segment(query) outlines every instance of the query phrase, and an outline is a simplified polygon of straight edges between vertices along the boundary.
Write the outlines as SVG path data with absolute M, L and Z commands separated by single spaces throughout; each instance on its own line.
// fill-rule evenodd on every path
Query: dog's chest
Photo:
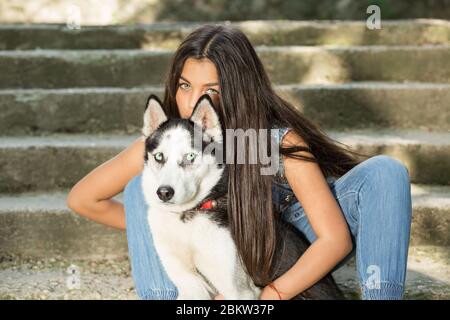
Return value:
M 224 218 L 222 213 L 214 211 L 203 211 L 191 210 L 181 213 L 164 212 L 154 208 L 155 209 L 150 208 L 148 211 L 148 221 L 154 238 L 157 238 L 167 244 L 177 245 L 183 247 L 196 245 L 198 241 L 203 241 L 202 237 L 213 237 L 218 228 L 223 228 L 224 224 L 221 222 Z
M 210 223 L 214 224 L 219 227 L 227 228 L 229 224 L 228 223 L 228 216 L 226 211 L 223 207 L 219 207 L 215 209 L 203 210 L 199 210 L 195 209 L 186 211 L 180 214 L 180 221 L 186 224 L 195 223 L 198 218 L 203 219 L 207 219 Z

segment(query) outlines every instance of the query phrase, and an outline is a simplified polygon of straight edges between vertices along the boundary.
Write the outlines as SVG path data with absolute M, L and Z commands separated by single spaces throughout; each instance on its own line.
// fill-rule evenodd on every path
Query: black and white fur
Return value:
M 186 156 L 191 153 L 199 154 L 212 143 L 218 145 L 223 144 L 222 127 L 209 95 L 202 96 L 197 103 L 189 119 L 172 118 L 168 119 L 158 98 L 152 94 L 148 100 L 144 114 L 144 125 L 142 130 L 145 140 L 144 169 L 142 175 L 142 186 L 145 199 L 149 206 L 148 220 L 157 253 L 167 274 L 177 288 L 178 292 L 177 300 L 192 299 L 210 299 L 220 292 L 226 299 L 242 299 L 251 300 L 259 298 L 261 290 L 246 272 L 228 228 L 228 218 L 226 210 L 226 195 L 227 179 L 226 166 L 217 162 L 215 154 L 206 153 L 190 161 L 186 161 Z M 273 279 L 280 276 L 290 268 L 307 248 L 307 243 L 288 226 L 280 223 L 279 227 L 284 239 L 277 250 L 277 264 L 274 268 Z M 295 299 L 316 298 L 323 299 L 342 298 L 333 281 L 326 278 Z M 222 205 L 215 209 L 204 211 L 196 208 L 205 198 L 217 198 Z M 195 148 L 194 140 L 194 130 L 195 126 L 202 131 L 200 147 Z M 155 156 L 158 152 L 163 154 L 163 160 L 156 161 Z

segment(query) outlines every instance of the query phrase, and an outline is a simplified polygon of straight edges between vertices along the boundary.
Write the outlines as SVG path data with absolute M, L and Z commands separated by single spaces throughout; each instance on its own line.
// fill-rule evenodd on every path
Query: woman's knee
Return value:
M 380 206 L 387 204 L 396 212 L 401 213 L 397 217 L 401 217 L 411 221 L 412 212 L 411 195 L 409 172 L 406 166 L 398 160 L 386 155 L 378 155 L 367 160 L 370 167 L 368 174 L 364 183 L 365 187 L 361 188 L 361 192 L 365 194 L 361 197 L 373 202 Z M 385 212 L 389 215 L 389 210 L 379 210 Z M 393 203 L 386 203 L 386 201 L 391 202 Z
M 408 168 L 404 164 L 398 160 L 390 156 L 386 155 L 377 155 L 367 160 L 370 167 L 369 174 L 369 180 L 374 182 L 379 183 L 380 187 L 384 188 L 399 183 L 410 184 L 409 172 Z

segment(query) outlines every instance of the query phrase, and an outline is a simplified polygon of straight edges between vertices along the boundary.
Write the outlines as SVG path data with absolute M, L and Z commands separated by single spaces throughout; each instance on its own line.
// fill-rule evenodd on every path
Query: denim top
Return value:
M 286 180 L 284 169 L 284 165 L 282 159 L 281 152 L 279 155 L 279 164 L 278 170 L 275 176 L 275 181 L 278 183 L 285 184 L 283 183 L 288 183 L 287 178 Z M 275 140 L 277 146 L 279 147 L 282 140 L 285 135 L 289 130 L 290 128 L 283 127 L 281 128 L 274 126 L 273 125 L 273 129 L 278 129 L 278 133 L 276 132 L 277 130 L 272 130 L 271 133 L 272 136 Z
M 272 200 L 276 207 L 280 210 L 282 205 L 286 206 L 290 204 L 295 198 L 294 194 L 284 174 L 284 167 L 281 152 L 279 156 L 278 170 L 274 176 L 274 182 L 272 188 Z M 272 129 L 279 129 L 277 130 L 271 130 L 271 136 L 274 140 L 278 148 L 284 136 L 290 129 L 285 127 L 272 126 Z
M 281 153 L 279 155 L 279 167 L 277 172 L 274 177 L 274 183 L 272 189 L 272 195 L 273 201 L 276 205 L 283 206 L 289 206 L 293 201 L 297 201 L 294 193 L 287 180 L 285 176 L 285 170 Z M 274 139 L 279 148 L 281 142 L 283 138 L 290 129 L 291 128 L 283 127 L 272 126 L 273 130 L 274 129 L 278 129 L 278 133 L 274 130 L 271 131 L 271 135 Z M 332 184 L 336 179 L 335 177 L 327 177 L 326 179 L 328 184 Z

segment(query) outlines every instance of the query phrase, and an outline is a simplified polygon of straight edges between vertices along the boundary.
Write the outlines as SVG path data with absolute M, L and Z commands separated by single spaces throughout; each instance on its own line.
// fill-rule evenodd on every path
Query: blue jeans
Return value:
M 330 188 L 342 210 L 350 230 L 354 246 L 353 251 L 332 270 L 336 270 L 356 254 L 356 265 L 363 299 L 402 299 L 403 295 L 406 273 L 412 211 L 409 174 L 407 168 L 400 162 L 388 156 L 378 155 L 363 161 L 338 179 L 329 183 Z M 144 200 L 141 187 L 141 175 L 136 175 L 126 186 L 124 192 L 124 203 L 126 215 L 128 244 L 131 267 L 137 294 L 142 299 L 177 299 L 177 289 L 167 275 L 155 250 L 146 217 L 148 206 Z M 302 232 L 311 243 L 315 241 L 316 236 L 300 203 L 295 199 L 286 206 L 282 206 L 282 217 Z M 280 185 L 274 189 L 274 203 L 292 192 L 288 184 Z

